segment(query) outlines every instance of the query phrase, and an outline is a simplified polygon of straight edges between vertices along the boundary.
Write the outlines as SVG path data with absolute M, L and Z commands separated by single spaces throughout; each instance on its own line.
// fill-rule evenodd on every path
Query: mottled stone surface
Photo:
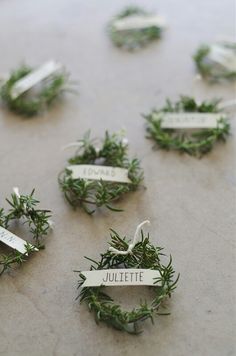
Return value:
M 164 356 L 234 356 L 235 296 L 235 253 L 233 242 L 235 235 L 235 116 L 232 120 L 233 133 L 226 145 L 221 144 L 205 158 L 198 160 L 185 155 L 152 150 L 152 143 L 145 138 L 144 121 L 140 115 L 156 105 L 162 105 L 166 96 L 177 98 L 178 94 L 192 94 L 201 99 L 217 96 L 229 100 L 236 96 L 232 85 L 210 86 L 201 81 L 196 81 L 191 55 L 199 44 L 234 35 L 233 0 L 219 1 L 204 0 L 196 1 L 135 1 L 165 15 L 168 21 L 168 27 L 162 40 L 137 53 L 127 53 L 113 47 L 106 35 L 104 26 L 111 16 L 129 1 L 31 0 L 0 0 L 0 39 L 1 49 L 0 72 L 3 75 L 23 61 L 36 65 L 52 57 L 63 62 L 79 82 L 79 96 L 70 96 L 42 117 L 26 120 L 5 111 L 0 110 L 0 159 L 1 163 L 0 194 L 2 205 L 14 186 L 18 185 L 25 194 L 35 186 L 43 208 L 52 208 L 55 231 L 48 239 L 46 250 L 36 254 L 18 270 L 0 278 L 0 356 L 52 356 L 91 356 L 157 355 Z M 77 278 L 74 269 L 85 269 L 89 267 L 84 255 L 96 258 L 106 247 L 111 227 L 131 237 L 137 224 L 147 217 L 153 222 L 150 229 L 153 242 L 165 246 L 167 254 L 173 254 L 175 269 L 181 273 L 179 285 L 168 306 L 171 315 L 156 318 L 155 326 L 146 323 L 143 334 L 137 337 L 119 333 L 103 325 L 97 326 L 85 306 L 81 306 L 75 301 Z M 139 155 L 145 170 L 145 182 L 147 189 L 131 194 L 119 204 L 126 211 L 122 213 L 101 212 L 91 217 L 79 210 L 74 211 L 65 203 L 57 185 L 57 174 L 64 166 L 70 152 L 60 150 L 63 145 L 78 138 L 92 126 L 94 136 L 102 135 L 106 128 L 113 131 L 126 128 L 131 147 L 131 153 Z M 136 303 L 145 291 L 141 289 L 126 289 L 125 298 L 120 291 L 112 293 L 119 301 L 132 300 Z

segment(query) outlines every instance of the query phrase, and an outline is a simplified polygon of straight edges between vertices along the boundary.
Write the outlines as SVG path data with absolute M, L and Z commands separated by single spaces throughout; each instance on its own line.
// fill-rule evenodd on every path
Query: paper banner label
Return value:
M 49 61 L 44 64 L 38 68 L 32 71 L 32 72 L 21 79 L 14 84 L 11 91 L 11 96 L 14 100 L 15 99 L 28 90 L 40 82 L 51 76 L 54 73 L 62 69 L 62 65 L 61 64 L 54 61 Z
M 14 234 L 4 228 L 0 226 L 0 241 L 4 242 L 3 243 L 16 250 L 23 254 L 27 252 L 25 245 L 27 244 L 26 241 L 20 238 Z M 35 251 L 39 250 L 38 249 L 34 247 Z M 32 244 L 31 246 L 33 247 Z
M 220 118 L 225 117 L 225 115 L 221 113 L 222 114 L 212 113 L 162 113 L 158 114 L 157 112 L 157 118 L 161 118 L 161 127 L 165 129 L 166 128 L 180 129 L 197 128 L 215 128 L 219 125 L 217 123 Z
M 230 71 L 236 71 L 236 49 L 233 49 L 229 48 L 219 45 L 212 45 L 210 49 L 209 58 L 213 61 L 220 64 Z
M 103 285 L 106 286 L 125 286 L 129 285 L 133 286 L 140 285 L 144 285 L 148 286 L 155 285 L 160 285 L 156 282 L 155 284 L 156 278 L 160 278 L 160 274 L 158 270 L 144 269 L 110 269 L 106 270 L 101 270 L 85 271 L 81 272 L 86 278 L 85 282 L 83 283 L 83 287 L 94 287 Z
M 90 165 L 72 165 L 67 167 L 71 172 L 72 170 L 72 177 L 73 179 L 77 179 L 81 178 L 82 179 L 101 180 L 115 182 L 127 183 L 131 183 L 130 179 L 128 177 L 128 170 L 123 168 L 113 167 L 108 166 Z
M 147 28 L 153 26 L 162 27 L 166 24 L 163 18 L 159 16 L 147 16 L 149 15 L 142 16 L 133 16 L 125 17 L 125 18 L 114 21 L 113 25 L 117 31 L 119 31 L 141 29 Z

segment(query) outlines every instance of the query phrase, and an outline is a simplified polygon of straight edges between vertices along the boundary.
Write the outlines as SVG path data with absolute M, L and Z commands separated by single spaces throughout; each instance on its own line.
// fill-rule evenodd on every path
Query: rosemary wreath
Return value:
M 146 27 L 148 28 L 118 31 L 114 25 L 115 22 L 122 19 L 133 16 L 138 16 L 142 15 L 147 16 L 152 15 L 139 7 L 133 6 L 129 6 L 122 11 L 112 20 L 108 26 L 108 32 L 110 37 L 113 42 L 117 47 L 121 47 L 128 50 L 134 50 L 142 47 L 146 45 L 150 42 L 161 37 L 162 27 L 154 26 Z
M 65 197 L 69 204 L 75 208 L 78 206 L 82 207 L 87 213 L 92 214 L 99 208 L 103 206 L 113 211 L 122 211 L 122 210 L 114 207 L 112 203 L 128 192 L 136 190 L 143 179 L 143 171 L 140 167 L 140 161 L 136 158 L 129 160 L 128 155 L 128 144 L 122 135 L 105 133 L 105 136 L 101 144 L 101 148 L 99 150 L 94 144 L 94 140 L 90 138 L 90 132 L 87 132 L 82 139 L 78 140 L 76 144 L 78 147 L 73 157 L 68 160 L 69 165 L 91 164 L 92 165 L 100 165 L 124 168 L 128 170 L 128 176 L 130 180 L 130 183 L 120 183 L 101 180 L 76 179 L 72 178 L 72 172 L 67 168 L 59 174 L 58 182 Z
M 28 225 L 30 233 L 32 234 L 34 241 L 34 247 L 32 244 L 26 243 L 25 247 L 27 252 L 21 253 L 15 250 L 8 254 L 0 254 L 0 276 L 7 270 L 11 268 L 15 265 L 20 265 L 27 260 L 29 254 L 38 249 L 43 249 L 42 238 L 47 234 L 50 227 L 50 223 L 48 219 L 50 218 L 50 210 L 43 210 L 37 208 L 39 201 L 34 198 L 34 189 L 30 195 L 19 195 L 17 187 L 11 195 L 11 199 L 5 199 L 11 207 L 7 212 L 2 208 L 0 210 L 0 226 L 4 228 L 9 230 L 10 225 L 14 221 L 18 221 L 23 218 L 24 220 L 24 224 Z
M 212 60 L 210 55 L 211 51 L 211 46 L 205 45 L 201 45 L 194 55 L 193 58 L 195 62 L 196 66 L 197 69 L 202 76 L 204 78 L 210 81 L 214 82 L 218 81 L 222 79 L 231 80 L 235 80 L 236 78 L 236 71 L 227 69 L 226 67 L 218 63 L 216 63 Z M 236 59 L 236 44 L 234 43 L 229 43 L 227 42 L 220 45 L 224 48 L 228 49 L 235 53 L 234 55 Z
M 0 91 L 0 96 L 4 105 L 14 112 L 18 114 L 23 116 L 30 117 L 34 116 L 42 112 L 45 108 L 50 106 L 63 92 L 68 91 L 67 86 L 69 77 L 67 73 L 63 71 L 52 75 L 48 80 L 43 82 L 42 89 L 36 94 L 30 95 L 30 90 L 22 94 L 16 98 L 13 98 L 11 92 L 13 87 L 15 83 L 29 74 L 34 70 L 31 67 L 26 65 L 21 65 L 20 67 L 13 71 L 7 81 L 1 86 Z
M 157 144 L 161 149 L 170 150 L 170 149 L 175 150 L 199 157 L 209 152 L 217 141 L 225 141 L 227 136 L 229 135 L 230 125 L 223 115 L 218 121 L 218 125 L 216 128 L 212 128 L 197 130 L 191 133 L 176 130 L 167 128 L 165 129 L 161 127 L 161 121 L 162 123 L 161 114 L 169 112 L 188 112 L 211 113 L 217 113 L 221 112 L 219 105 L 220 100 L 204 101 L 200 103 L 197 103 L 194 98 L 186 96 L 181 96 L 179 100 L 174 103 L 167 99 L 165 106 L 158 110 L 154 110 L 149 114 L 144 116 L 147 121 L 147 126 L 148 138 L 154 139 Z
M 105 286 L 93 287 L 82 287 L 86 279 L 84 275 L 78 270 L 80 278 L 78 288 L 81 289 L 77 298 L 80 299 L 80 303 L 86 302 L 90 311 L 94 312 L 96 323 L 101 321 L 114 328 L 132 334 L 138 334 L 141 332 L 140 327 L 140 323 L 149 318 L 154 324 L 154 315 L 167 315 L 170 313 L 161 313 L 159 310 L 166 298 L 170 298 L 177 285 L 179 275 L 174 279 L 175 272 L 172 266 L 172 257 L 170 256 L 169 261 L 167 265 L 162 264 L 160 257 L 165 255 L 163 253 L 163 248 L 152 245 L 149 239 L 149 234 L 145 237 L 141 229 L 141 241 L 129 245 L 126 237 L 121 238 L 118 233 L 111 229 L 111 238 L 110 247 L 105 253 L 101 254 L 100 260 L 96 261 L 90 258 L 84 257 L 93 263 L 90 268 L 91 271 L 97 270 L 123 268 L 149 269 L 158 271 L 158 276 L 155 280 L 155 284 L 149 288 L 154 292 L 155 296 L 151 303 L 141 300 L 139 306 L 134 308 L 130 311 L 124 311 L 109 295 L 104 292 Z M 147 220 L 137 227 L 136 234 L 138 230 Z

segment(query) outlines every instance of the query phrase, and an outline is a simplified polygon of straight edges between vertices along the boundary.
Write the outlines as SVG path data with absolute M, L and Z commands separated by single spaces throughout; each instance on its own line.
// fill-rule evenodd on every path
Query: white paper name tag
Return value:
M 210 52 L 209 56 L 211 60 L 215 62 L 220 64 L 230 71 L 236 71 L 236 48 L 235 50 L 219 45 L 214 45 L 210 47 Z
M 103 285 L 106 286 L 119 286 L 134 285 L 132 286 L 139 285 L 160 285 L 156 281 L 157 278 L 160 278 L 160 274 L 158 270 L 142 269 L 110 269 L 106 270 L 101 270 L 85 271 L 81 272 L 86 278 L 85 282 L 83 283 L 83 287 L 94 287 Z
M 137 16 L 133 16 L 125 17 L 125 18 L 117 20 L 113 23 L 113 25 L 117 31 L 131 30 L 140 29 L 144 29 L 153 26 L 160 27 L 164 27 L 165 25 L 165 21 L 162 17 L 158 16 L 154 16 L 142 15 Z
M 0 241 L 1 241 L 10 247 L 20 252 L 21 253 L 26 253 L 27 251 L 25 245 L 26 245 L 26 241 L 20 238 L 14 234 L 4 228 L 0 226 Z M 32 245 L 30 246 L 35 248 L 33 249 L 36 251 L 38 251 L 39 250 Z
M 77 179 L 81 178 L 82 179 L 101 180 L 115 182 L 127 183 L 131 183 L 130 179 L 128 177 L 128 170 L 123 168 L 113 167 L 108 166 L 90 165 L 72 165 L 67 167 L 71 172 L 72 170 L 72 177 L 73 179 Z
M 182 129 L 201 128 L 216 128 L 218 125 L 217 121 L 221 118 L 226 116 L 224 114 L 210 113 L 160 113 L 162 114 L 157 114 L 157 118 L 161 118 L 161 127 L 164 128 Z
M 61 64 L 54 61 L 49 61 L 33 71 L 15 83 L 12 88 L 11 93 L 12 98 L 15 99 L 28 90 L 37 84 L 49 77 L 56 72 L 62 69 L 62 65 Z

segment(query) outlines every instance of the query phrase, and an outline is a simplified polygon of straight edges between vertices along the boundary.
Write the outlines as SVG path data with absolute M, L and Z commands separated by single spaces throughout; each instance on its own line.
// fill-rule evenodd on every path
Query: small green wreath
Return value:
M 172 129 L 165 129 L 161 127 L 161 121 L 160 114 L 169 112 L 171 113 L 188 112 L 211 113 L 220 113 L 221 111 L 219 107 L 219 100 L 204 101 L 199 104 L 195 100 L 194 98 L 186 96 L 181 96 L 179 100 L 175 103 L 173 103 L 167 98 L 165 106 L 158 110 L 154 110 L 149 114 L 144 116 L 147 121 L 147 126 L 148 138 L 152 138 L 161 149 L 170 150 L 175 150 L 195 156 L 200 157 L 212 150 L 214 144 L 218 141 L 225 141 L 230 131 L 230 126 L 228 122 L 224 117 L 224 114 L 218 121 L 218 126 L 215 128 L 197 130 L 191 133 L 189 133 Z
M 2 208 L 0 210 L 0 226 L 8 230 L 12 222 L 17 221 L 24 219 L 23 223 L 28 225 L 30 233 L 32 234 L 34 241 L 34 247 L 32 244 L 26 243 L 25 247 L 27 252 L 21 253 L 15 250 L 8 254 L 0 254 L 0 276 L 7 270 L 11 268 L 15 265 L 20 265 L 27 260 L 29 254 L 33 252 L 37 249 L 43 249 L 44 245 L 42 243 L 43 236 L 48 234 L 48 230 L 50 229 L 50 210 L 43 210 L 37 208 L 39 201 L 34 198 L 34 189 L 30 195 L 19 195 L 18 188 L 14 188 L 14 192 L 11 196 L 11 200 L 7 199 L 6 200 L 11 207 L 7 212 Z
M 152 26 L 142 29 L 134 29 L 130 30 L 118 31 L 117 30 L 114 25 L 116 21 L 129 17 L 137 15 L 138 17 L 139 15 L 148 16 L 152 14 L 138 7 L 132 6 L 126 8 L 117 15 L 110 23 L 108 27 L 108 32 L 110 37 L 113 42 L 117 47 L 121 47 L 128 50 L 134 50 L 142 47 L 146 45 L 154 40 L 159 39 L 161 36 L 162 31 L 162 27 L 156 26 Z
M 175 272 L 172 266 L 172 259 L 171 255 L 167 265 L 162 264 L 160 258 L 164 255 L 161 247 L 157 247 L 151 244 L 149 240 L 149 233 L 145 238 L 141 229 L 141 241 L 134 243 L 142 226 L 149 221 L 145 221 L 137 227 L 133 243 L 129 244 L 126 237 L 122 238 L 115 231 L 111 229 L 111 238 L 110 247 L 105 253 L 101 254 L 101 258 L 98 262 L 86 257 L 84 257 L 93 263 L 89 271 L 109 269 L 109 270 L 121 268 L 149 269 L 158 271 L 158 276 L 155 280 L 155 284 L 149 288 L 155 292 L 154 298 L 150 304 L 141 300 L 139 306 L 130 311 L 124 311 L 109 295 L 104 292 L 104 286 L 94 287 L 83 287 L 86 278 L 81 271 L 78 288 L 82 288 L 78 296 L 80 303 L 86 302 L 90 311 L 94 312 L 96 323 L 101 321 L 114 328 L 132 334 L 138 334 L 141 332 L 140 327 L 140 323 L 149 318 L 154 323 L 154 315 L 167 315 L 170 313 L 163 313 L 159 312 L 160 306 L 164 307 L 163 303 L 168 297 L 170 298 L 177 285 L 179 275 L 174 279 Z
M 120 136 L 122 135 L 105 133 L 105 137 L 101 144 L 101 148 L 99 149 L 94 145 L 94 141 L 90 137 L 90 132 L 87 132 L 82 139 L 77 141 L 76 145 L 80 147 L 76 151 L 74 156 L 67 161 L 71 165 L 81 165 L 85 164 L 94 165 L 100 165 L 124 168 L 128 170 L 128 178 L 130 179 L 130 183 L 120 183 L 101 180 L 75 179 L 72 177 L 71 170 L 67 168 L 60 173 L 58 180 L 62 191 L 67 201 L 75 208 L 78 206 L 82 207 L 87 213 L 92 214 L 99 208 L 103 206 L 113 211 L 123 211 L 114 207 L 112 203 L 120 198 L 126 193 L 137 189 L 143 179 L 143 171 L 140 167 L 140 161 L 136 158 L 129 160 L 128 155 L 128 145 L 125 139 Z
M 196 67 L 201 76 L 206 79 L 213 82 L 216 82 L 223 79 L 230 80 L 235 80 L 236 78 L 236 71 L 234 70 L 230 70 L 226 68 L 218 63 L 216 63 L 212 60 L 210 55 L 211 51 L 211 46 L 205 45 L 201 45 L 196 52 L 193 57 Z M 233 52 L 235 53 L 235 59 L 236 57 L 236 44 L 234 43 L 229 43 L 225 42 L 227 43 L 221 43 L 221 47 L 222 46 L 229 49 Z
M 67 84 L 69 83 L 68 79 L 69 77 L 67 73 L 63 71 L 53 74 L 50 78 L 43 82 L 41 90 L 37 94 L 29 95 L 32 91 L 30 90 L 13 99 L 11 91 L 15 83 L 26 76 L 31 73 L 34 69 L 29 66 L 25 65 L 21 65 L 20 67 L 13 71 L 7 81 L 3 83 L 0 89 L 0 96 L 3 103 L 8 109 L 18 114 L 23 116 L 30 117 L 34 116 L 42 112 L 48 107 L 66 91 L 68 91 Z

